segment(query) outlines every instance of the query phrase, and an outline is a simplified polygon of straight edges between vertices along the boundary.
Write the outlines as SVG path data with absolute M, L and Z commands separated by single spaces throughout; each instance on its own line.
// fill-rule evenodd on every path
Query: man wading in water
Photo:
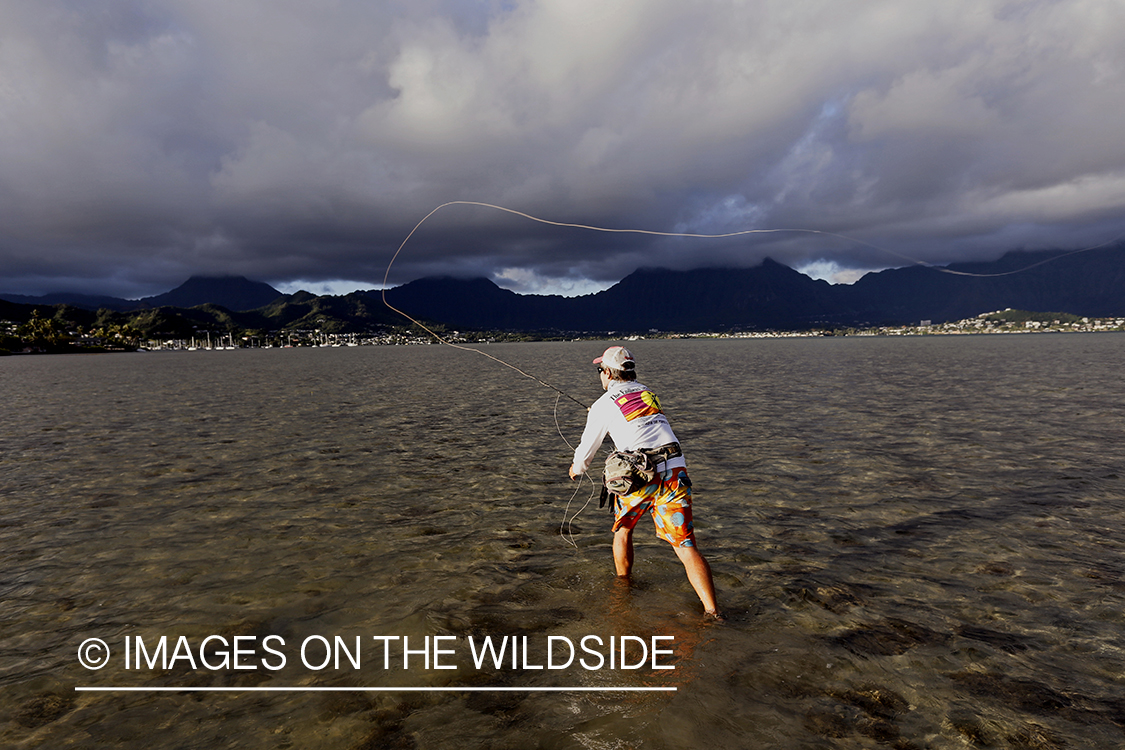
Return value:
M 722 619 L 717 607 L 710 565 L 696 547 L 692 521 L 691 484 L 686 471 L 686 463 L 675 436 L 655 394 L 636 380 L 635 361 L 629 350 L 614 345 L 592 362 L 597 365 L 604 394 L 590 407 L 585 428 L 569 471 L 572 481 L 584 474 L 607 434 L 611 437 L 618 452 L 635 451 L 649 455 L 651 477 L 641 476 L 628 490 L 614 496 L 613 553 L 617 576 L 629 577 L 633 561 L 632 531 L 645 512 L 652 512 L 657 536 L 670 543 L 685 568 L 688 579 L 702 603 L 707 616 Z

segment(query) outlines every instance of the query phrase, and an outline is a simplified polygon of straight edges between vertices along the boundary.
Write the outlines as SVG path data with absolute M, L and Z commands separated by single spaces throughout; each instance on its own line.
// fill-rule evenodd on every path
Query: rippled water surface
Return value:
M 1119 748 L 1125 727 L 1125 628 L 1124 335 L 634 342 L 643 381 L 658 392 L 685 449 L 695 488 L 697 535 L 714 571 L 726 623 L 708 625 L 673 553 L 641 526 L 632 587 L 612 576 L 607 515 L 593 504 L 565 525 L 591 494 L 565 477 L 569 454 L 585 419 L 577 404 L 485 358 L 439 346 L 23 357 L 0 359 L 0 745 L 18 748 L 712 748 Z M 198 645 L 209 634 L 258 645 L 270 634 L 284 640 L 287 665 L 252 669 L 211 669 L 188 662 L 126 669 L 122 648 L 128 637 L 154 644 L 161 635 Z M 549 636 L 585 637 L 672 636 L 671 669 L 533 669 Z M 591 361 L 603 343 L 489 345 L 486 349 L 589 403 L 600 393 Z M 75 687 L 363 687 L 522 688 L 514 691 L 338 692 L 88 692 Z M 452 669 L 426 669 L 419 654 L 386 670 L 375 635 L 408 637 L 412 648 L 428 636 L 449 636 Z M 363 641 L 363 665 L 310 669 L 299 660 L 299 645 L 312 635 Z M 466 642 L 486 636 L 528 636 L 531 664 L 473 667 Z M 76 655 L 87 638 L 102 638 L 114 654 L 102 670 L 85 670 Z M 522 687 L 676 687 L 675 692 L 547 692 Z

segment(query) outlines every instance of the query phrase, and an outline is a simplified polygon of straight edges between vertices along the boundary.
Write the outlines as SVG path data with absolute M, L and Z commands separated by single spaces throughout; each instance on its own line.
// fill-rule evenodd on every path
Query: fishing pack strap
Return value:
M 652 449 L 642 449 L 640 450 L 650 456 L 655 464 L 664 463 L 672 459 L 682 457 L 682 451 L 679 442 L 674 442 Z

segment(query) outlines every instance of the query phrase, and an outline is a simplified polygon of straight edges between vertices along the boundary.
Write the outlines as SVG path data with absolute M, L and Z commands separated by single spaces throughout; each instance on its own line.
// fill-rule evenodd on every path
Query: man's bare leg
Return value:
M 702 602 L 706 614 L 715 617 L 722 617 L 718 612 L 712 574 L 709 564 L 695 546 L 689 547 L 674 547 L 675 552 L 684 566 L 690 583 Z
M 617 576 L 627 578 L 630 574 L 634 556 L 632 537 L 633 529 L 621 528 L 614 533 L 613 542 L 613 555 Z

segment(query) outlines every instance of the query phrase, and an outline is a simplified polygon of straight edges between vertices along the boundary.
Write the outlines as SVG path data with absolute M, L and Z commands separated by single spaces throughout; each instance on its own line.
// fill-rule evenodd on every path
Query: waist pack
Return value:
M 618 495 L 628 494 L 642 487 L 654 478 L 656 465 L 652 457 L 643 451 L 613 451 L 608 456 L 605 463 L 604 484 L 609 492 Z

